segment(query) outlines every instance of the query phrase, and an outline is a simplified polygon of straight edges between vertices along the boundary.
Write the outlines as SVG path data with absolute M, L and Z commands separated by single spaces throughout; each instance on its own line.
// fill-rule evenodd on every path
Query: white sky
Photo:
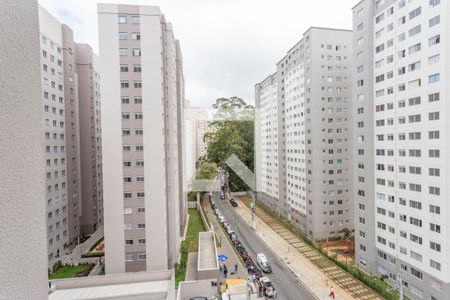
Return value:
M 180 40 L 184 62 L 184 72 L 186 83 L 186 97 L 194 105 L 209 108 L 216 98 L 238 96 L 250 103 L 254 103 L 254 84 L 263 80 L 266 76 L 275 71 L 275 65 L 294 44 L 301 38 L 303 33 L 311 26 L 351 29 L 352 16 L 351 9 L 359 0 L 352 0 L 207 0 L 106 0 L 98 2 L 150 5 L 160 6 L 168 21 L 173 24 L 176 37 Z M 63 23 L 68 24 L 74 31 L 75 41 L 88 43 L 97 51 L 98 47 L 97 30 L 97 0 L 39 0 L 40 4 Z

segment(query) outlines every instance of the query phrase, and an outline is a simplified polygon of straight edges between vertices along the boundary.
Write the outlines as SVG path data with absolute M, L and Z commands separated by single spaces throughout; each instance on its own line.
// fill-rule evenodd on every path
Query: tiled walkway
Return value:
M 334 282 L 347 293 L 355 299 L 373 300 L 378 299 L 383 299 L 378 294 L 355 279 L 350 275 L 335 265 L 315 249 L 314 249 L 277 222 L 278 221 L 259 208 L 256 208 L 256 215 L 291 246 L 295 249 L 315 265 L 332 281 Z

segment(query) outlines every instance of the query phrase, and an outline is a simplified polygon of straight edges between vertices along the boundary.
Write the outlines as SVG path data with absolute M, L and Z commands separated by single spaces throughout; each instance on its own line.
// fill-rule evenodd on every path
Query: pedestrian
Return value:
M 228 271 L 226 265 L 224 265 L 223 270 L 225 279 L 226 277 L 227 279 L 227 275 Z
M 238 269 L 238 266 L 237 261 L 234 266 L 234 273 L 237 273 Z
M 330 292 L 329 296 L 334 299 L 335 299 L 335 294 L 333 286 L 331 286 L 330 291 Z

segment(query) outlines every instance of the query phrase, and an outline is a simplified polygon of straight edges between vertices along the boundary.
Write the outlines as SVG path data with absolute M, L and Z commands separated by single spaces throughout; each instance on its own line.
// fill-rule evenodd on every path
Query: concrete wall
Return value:
M 103 152 L 103 160 L 109 162 L 103 165 L 103 175 L 104 197 L 105 201 L 104 210 L 104 220 L 105 246 L 106 274 L 125 273 L 124 225 L 123 183 L 122 154 L 122 137 L 120 117 L 121 116 L 120 83 L 120 72 L 111 72 L 111 68 L 119 70 L 119 48 L 117 34 L 119 32 L 117 18 L 117 6 L 112 6 L 99 4 L 98 8 L 99 12 L 98 18 L 99 30 L 99 36 L 100 74 L 102 74 L 102 79 L 101 92 L 103 101 L 102 108 L 103 149 L 109 149 Z
M 0 212 L 0 257 L 1 299 L 47 299 L 47 279 L 46 214 L 44 185 L 44 150 L 42 124 L 42 109 L 40 78 L 40 60 L 38 12 L 37 1 L 21 0 L 2 0 L 0 15 L 1 38 L 0 49 L 0 83 L 2 94 L 0 109 L 0 155 L 2 161 L 0 193 L 3 199 Z

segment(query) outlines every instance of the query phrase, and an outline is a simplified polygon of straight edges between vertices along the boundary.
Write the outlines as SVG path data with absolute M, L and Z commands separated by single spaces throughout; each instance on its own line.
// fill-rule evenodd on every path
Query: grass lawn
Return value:
M 181 256 L 180 263 L 176 265 L 175 269 L 176 287 L 178 287 L 179 282 L 185 280 L 186 269 L 188 256 L 189 252 L 198 252 L 198 238 L 199 232 L 202 232 L 206 230 L 201 219 L 200 213 L 194 208 L 188 209 L 189 217 L 189 221 L 186 235 L 186 239 L 182 242 L 180 248 Z
M 92 265 L 78 265 L 74 266 L 64 266 L 54 273 L 50 274 L 49 277 L 50 280 L 54 279 L 71 278 L 75 277 L 75 275 L 81 272 L 89 270 L 92 268 Z

